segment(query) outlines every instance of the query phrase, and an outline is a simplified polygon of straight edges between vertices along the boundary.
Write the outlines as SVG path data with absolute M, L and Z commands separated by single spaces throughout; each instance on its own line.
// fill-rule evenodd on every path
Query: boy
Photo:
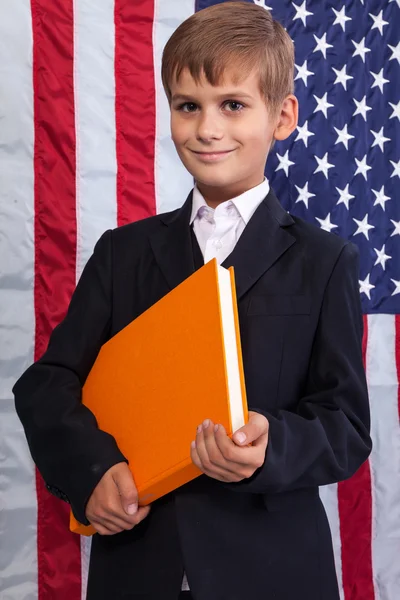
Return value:
M 191 592 L 181 592 L 198 600 L 335 600 L 339 598 L 328 522 L 318 494 L 318 486 L 349 478 L 367 458 L 371 449 L 368 400 L 361 354 L 362 322 L 359 299 L 357 251 L 353 245 L 284 212 L 263 176 L 266 159 L 273 141 L 286 139 L 296 128 L 298 105 L 293 93 L 294 46 L 283 28 L 261 6 L 239 2 L 216 5 L 192 16 L 177 29 L 164 49 L 162 75 L 171 110 L 171 134 L 181 160 L 197 183 L 181 209 L 109 231 L 100 238 L 77 287 L 65 320 L 54 330 L 47 352 L 15 385 L 16 408 L 24 426 L 32 455 L 52 492 L 69 501 L 78 520 L 93 524 L 100 534 L 93 537 L 87 597 L 91 600 L 130 598 L 176 600 L 187 579 Z M 230 441 L 222 427 L 207 418 L 193 434 L 192 460 L 205 474 L 148 507 L 137 507 L 136 489 L 126 461 L 113 438 L 97 428 L 93 415 L 80 402 L 81 388 L 102 344 L 215 255 L 220 264 L 235 267 L 243 355 L 250 420 Z M 200 371 L 207 367 L 207 357 L 199 357 Z

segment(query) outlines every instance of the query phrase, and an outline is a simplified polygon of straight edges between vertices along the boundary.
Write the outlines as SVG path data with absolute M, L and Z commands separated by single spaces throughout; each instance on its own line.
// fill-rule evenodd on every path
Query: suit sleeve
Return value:
M 264 415 L 270 421 L 269 440 L 264 464 L 252 477 L 241 482 L 227 485 L 239 491 L 259 493 L 277 493 L 338 482 L 352 476 L 369 456 L 372 446 L 370 435 L 370 415 L 365 373 L 362 360 L 362 342 L 363 326 L 358 281 L 358 249 L 352 244 L 347 244 L 341 252 L 329 279 L 324 295 L 317 329 L 312 350 L 305 392 L 295 412 L 281 410 L 273 415 L 258 408 L 250 408 Z
M 89 523 L 85 516 L 85 508 L 92 491 L 108 469 L 119 462 L 128 462 L 119 450 L 113 437 L 99 429 L 94 414 L 81 403 L 82 387 L 103 343 L 109 338 L 112 303 L 112 231 L 107 231 L 99 240 L 84 270 L 71 300 L 66 317 L 53 331 L 46 353 L 22 375 L 13 388 L 16 410 L 23 426 L 32 457 L 51 492 L 70 503 L 75 516 L 84 524 Z

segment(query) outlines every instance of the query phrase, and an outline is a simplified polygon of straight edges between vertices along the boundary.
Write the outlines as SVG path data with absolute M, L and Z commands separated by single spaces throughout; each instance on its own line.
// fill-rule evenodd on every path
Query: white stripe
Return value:
M 74 0 L 74 64 L 76 147 L 76 200 L 77 222 L 77 281 L 93 249 L 95 243 L 104 231 L 117 226 L 116 177 L 117 172 L 115 118 L 115 84 L 114 57 L 115 51 L 114 0 Z M 81 536 L 81 550 L 82 600 L 86 598 L 87 582 L 91 545 L 91 539 Z
M 16 380 L 33 361 L 35 328 L 33 289 L 34 279 L 34 183 L 33 161 L 34 141 L 32 63 L 32 26 L 30 0 L 13 0 L 13 2 L 0 2 L 0 124 L 1 132 L 0 155 L 0 344 L 0 393 L 1 453 L 0 505 L 1 509 L 0 532 L 1 545 L 0 562 L 1 581 L 0 596 L 9 600 L 21 600 L 37 598 L 38 589 L 37 572 L 37 504 L 35 470 L 27 445 L 23 429 L 15 411 L 12 387 Z
M 80 536 L 81 562 L 81 600 L 86 600 L 87 592 L 88 576 L 89 568 L 90 556 L 92 541 L 91 537 L 84 536 Z
M 368 341 L 366 359 L 366 367 L 371 410 L 371 435 L 373 442 L 373 449 L 370 460 L 372 480 L 373 516 L 372 545 L 372 557 L 375 592 L 375 600 L 393 600 L 399 597 L 400 585 L 400 437 L 398 406 L 398 380 L 395 356 L 395 317 L 391 315 L 368 315 Z
M 116 156 L 114 55 L 115 51 L 114 0 L 74 0 L 74 74 L 75 96 L 76 148 L 77 263 L 77 280 L 91 253 L 96 242 L 105 229 L 117 227 L 116 181 L 117 165 Z
M 342 576 L 342 565 L 341 554 L 342 548 L 341 544 L 340 525 L 338 499 L 338 487 L 336 483 L 328 486 L 321 486 L 319 489 L 320 496 L 327 514 L 331 530 L 334 554 L 339 590 L 341 600 L 345 598 L 344 594 Z
M 155 171 L 155 189 L 157 214 L 173 210 L 182 205 L 193 185 L 193 178 L 184 167 L 178 156 L 170 134 L 170 112 L 168 102 L 161 81 L 161 62 L 163 49 L 170 36 L 181 23 L 195 12 L 195 0 L 155 0 L 154 7 L 153 45 L 155 74 L 156 109 Z

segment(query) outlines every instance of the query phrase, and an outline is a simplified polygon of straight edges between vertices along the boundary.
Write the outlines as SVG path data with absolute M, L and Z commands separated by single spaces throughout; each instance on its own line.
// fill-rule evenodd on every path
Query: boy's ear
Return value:
M 285 99 L 282 105 L 280 113 L 278 116 L 278 122 L 273 135 L 273 139 L 281 141 L 287 139 L 293 132 L 296 128 L 298 123 L 298 99 L 293 95 L 288 95 Z

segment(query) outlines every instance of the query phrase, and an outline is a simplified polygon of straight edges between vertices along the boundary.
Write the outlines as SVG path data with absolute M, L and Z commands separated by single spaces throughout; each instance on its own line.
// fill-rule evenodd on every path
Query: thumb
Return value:
M 136 487 L 134 483 L 133 477 L 129 468 L 125 463 L 124 468 L 119 469 L 113 476 L 114 481 L 118 489 L 121 501 L 121 504 L 124 510 L 128 515 L 132 515 L 136 513 L 138 509 L 138 496 Z
M 232 437 L 233 441 L 239 446 L 242 446 L 253 443 L 261 437 L 268 434 L 269 423 L 266 417 L 260 414 L 253 412 L 249 412 L 249 419 L 248 423 L 234 433 Z

